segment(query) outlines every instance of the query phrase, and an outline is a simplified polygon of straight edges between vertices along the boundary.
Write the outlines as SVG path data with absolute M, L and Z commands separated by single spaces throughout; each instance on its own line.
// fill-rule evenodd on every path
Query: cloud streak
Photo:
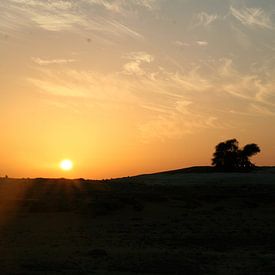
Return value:
M 123 72 L 128 75 L 133 75 L 131 74 L 140 75 L 144 75 L 146 72 L 142 69 L 142 65 L 147 63 L 148 64 L 152 62 L 153 62 L 154 58 L 153 56 L 145 52 L 133 52 L 125 56 L 125 58 L 130 60 L 130 62 L 126 63 L 123 68 L 124 68 Z
M 75 59 L 57 59 L 47 60 L 39 58 L 37 58 L 33 57 L 32 60 L 35 63 L 39 65 L 43 65 L 60 64 L 66 64 L 75 62 Z
M 135 8 L 139 7 L 144 8 L 148 10 L 152 10 L 155 8 L 157 0 L 83 0 L 85 1 L 89 4 L 96 5 L 100 6 L 109 11 L 126 15 L 129 11 L 131 11 Z
M 191 70 L 181 71 L 171 71 L 163 67 L 158 66 L 159 59 L 144 51 L 139 52 L 131 52 L 123 56 L 123 60 L 130 60 L 122 66 L 122 71 L 105 74 L 94 71 L 79 71 L 67 68 L 57 69 L 53 67 L 42 66 L 37 77 L 28 78 L 29 83 L 40 93 L 46 97 L 55 98 L 57 107 L 66 98 L 72 103 L 77 101 L 82 102 L 85 98 L 85 104 L 91 104 L 106 111 L 113 106 L 128 105 L 140 110 L 144 117 L 137 127 L 144 142 L 149 142 L 157 138 L 161 140 L 181 138 L 185 135 L 195 134 L 206 129 L 232 129 L 236 123 L 235 118 L 239 116 L 269 117 L 274 115 L 275 101 L 271 101 L 275 93 L 275 81 L 270 81 L 265 83 L 255 74 L 243 74 L 235 68 L 233 60 L 228 58 L 221 59 L 212 64 L 213 69 L 210 73 L 205 71 L 202 65 L 195 65 Z M 41 65 L 56 64 L 54 60 L 44 61 Z M 231 118 L 224 121 L 223 117 L 225 112 Z M 208 102 L 207 98 L 211 98 L 211 102 Z
M 97 10 L 95 9 L 90 10 L 86 8 L 87 4 L 85 0 L 81 0 L 77 2 L 73 1 L 53 1 L 51 2 L 39 0 L 7 0 L 7 4 L 0 3 L 0 6 L 2 15 L 0 19 L 0 22 L 3 29 L 18 30 L 25 28 L 40 28 L 44 30 L 52 32 L 69 31 L 80 32 L 87 31 L 91 31 L 95 34 L 99 34 L 108 38 L 121 36 L 130 37 L 134 39 L 140 39 L 144 38 L 141 34 L 114 18 L 105 17 L 97 14 Z M 105 1 L 100 1 L 100 3 L 108 3 Z
M 232 15 L 244 25 L 246 26 L 253 27 L 258 27 L 268 29 L 272 29 L 274 28 L 272 22 L 270 18 L 263 9 L 259 8 L 246 8 L 238 9 L 231 6 L 230 10 Z
M 143 118 L 138 126 L 142 135 L 146 137 L 179 138 L 186 134 L 192 134 L 204 129 L 225 129 L 233 126 L 238 115 L 249 116 L 272 116 L 275 105 L 275 92 L 274 71 L 268 68 L 255 69 L 250 68 L 251 59 L 256 64 L 254 68 L 260 67 L 262 63 L 256 55 L 265 54 L 254 36 L 259 33 L 265 38 L 273 27 L 271 18 L 264 8 L 239 8 L 226 6 L 226 12 L 230 11 L 230 16 L 222 17 L 220 8 L 211 12 L 202 11 L 199 5 L 189 13 L 186 1 L 167 2 L 171 9 L 158 9 L 164 0 L 93 0 L 63 1 L 21 0 L 7 0 L 5 4 L 0 3 L 0 14 L 1 34 L 7 33 L 6 28 L 14 29 L 18 33 L 39 33 L 39 38 L 52 39 L 51 51 L 60 51 L 53 56 L 77 57 L 77 64 L 75 59 L 59 58 L 45 58 L 53 55 L 47 54 L 48 48 L 28 52 L 25 60 L 32 61 L 33 74 L 27 79 L 31 88 L 47 99 L 56 100 L 56 106 L 62 106 L 62 100 L 85 102 L 85 104 L 94 104 L 105 110 L 111 106 L 120 106 L 124 104 L 138 109 Z M 75 47 L 67 44 L 68 38 L 73 39 L 81 38 L 76 44 L 76 56 Z M 253 32 L 246 28 L 240 28 L 240 24 L 252 28 L 260 28 L 261 32 Z M 180 16 L 174 11 L 185 7 L 187 12 Z M 56 46 L 63 39 L 64 45 Z M 139 20 L 142 14 L 146 20 Z M 226 123 L 223 119 L 225 113 L 227 117 Z M 32 43 L 28 41 L 28 46 L 33 47 Z M 26 40 L 32 37 L 25 35 Z M 262 72 L 269 73 L 265 77 Z M 189 22 L 193 23 L 192 29 Z
M 198 13 L 195 18 L 197 22 L 196 21 L 195 25 L 200 26 L 200 25 L 203 26 L 207 27 L 208 26 L 215 22 L 218 18 L 219 18 L 217 14 L 209 14 L 205 12 L 200 12 L 202 13 Z
M 208 42 L 206 41 L 202 41 L 198 40 L 200 41 L 196 41 L 197 45 L 205 47 L 206 46 L 208 46 Z

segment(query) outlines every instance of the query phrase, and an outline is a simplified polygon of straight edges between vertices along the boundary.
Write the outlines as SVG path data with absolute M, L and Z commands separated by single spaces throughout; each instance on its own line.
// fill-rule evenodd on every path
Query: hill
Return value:
M 86 180 L 46 179 L 0 179 L 0 242 L 1 246 L 0 269 L 1 274 L 178 274 L 275 274 L 275 218 L 274 213 L 275 191 L 275 177 L 274 168 L 262 168 L 252 173 L 215 173 L 203 167 L 195 167 L 186 169 L 119 179 L 99 181 Z

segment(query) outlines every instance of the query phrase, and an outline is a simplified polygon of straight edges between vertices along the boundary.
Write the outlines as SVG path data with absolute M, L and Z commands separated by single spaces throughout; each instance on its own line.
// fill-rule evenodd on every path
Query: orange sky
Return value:
M 270 1 L 218 1 L 214 7 L 211 0 L 194 1 L 142 0 L 84 0 L 74 1 L 8 0 L 0 3 L 0 125 L 2 129 L 0 139 L 0 176 L 7 175 L 14 177 L 63 177 L 106 178 L 131 175 L 196 165 L 209 165 L 214 148 L 218 142 L 236 137 L 242 145 L 253 142 L 258 143 L 262 150 L 261 154 L 253 159 L 258 165 L 273 165 L 275 157 L 275 126 L 274 122 L 275 108 L 275 41 L 274 37 L 275 25 L 274 14 L 275 4 Z M 71 172 L 60 171 L 59 162 L 66 158 L 71 159 L 75 166 Z

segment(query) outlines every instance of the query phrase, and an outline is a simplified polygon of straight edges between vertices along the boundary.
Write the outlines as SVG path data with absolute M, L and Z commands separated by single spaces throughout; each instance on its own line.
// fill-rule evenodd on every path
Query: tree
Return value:
M 217 169 L 226 171 L 230 171 L 247 170 L 256 166 L 250 162 L 249 158 L 256 154 L 260 152 L 260 149 L 258 145 L 253 143 L 245 145 L 242 150 L 239 147 L 239 142 L 235 139 L 231 139 L 224 142 L 222 142 L 216 145 L 212 160 L 212 165 L 214 165 Z
M 250 162 L 249 158 L 260 152 L 260 149 L 258 145 L 253 143 L 251 144 L 246 144 L 242 150 L 240 150 L 241 159 L 240 164 L 240 168 L 244 168 L 243 169 L 255 167 L 255 165 L 254 164 Z

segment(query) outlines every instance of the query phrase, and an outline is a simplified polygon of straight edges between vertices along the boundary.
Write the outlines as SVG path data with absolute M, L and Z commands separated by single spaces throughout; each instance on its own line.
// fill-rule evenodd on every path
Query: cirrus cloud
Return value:
M 230 10 L 232 15 L 244 25 L 252 27 L 255 26 L 262 28 L 271 29 L 273 29 L 273 25 L 271 20 L 269 16 L 263 9 L 259 8 L 246 8 L 238 9 L 231 6 Z

